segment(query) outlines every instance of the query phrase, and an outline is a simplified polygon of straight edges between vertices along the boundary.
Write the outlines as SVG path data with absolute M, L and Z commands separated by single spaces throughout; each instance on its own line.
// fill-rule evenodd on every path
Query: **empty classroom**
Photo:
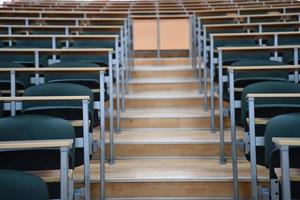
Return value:
M 7 0 L 0 2 L 0 200 L 205 200 L 283 200 L 300 199 L 300 29 L 300 0 Z

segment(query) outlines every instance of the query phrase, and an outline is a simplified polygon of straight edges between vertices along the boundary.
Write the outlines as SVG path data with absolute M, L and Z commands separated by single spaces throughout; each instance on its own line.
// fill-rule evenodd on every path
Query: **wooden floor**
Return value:
M 114 134 L 116 163 L 112 165 L 106 164 L 106 199 L 125 200 L 148 199 L 156 200 L 223 199 L 230 199 L 233 193 L 232 186 L 232 172 L 230 158 L 231 153 L 230 134 L 229 130 L 225 130 L 225 146 L 228 162 L 224 165 L 219 164 L 220 146 L 219 132 L 210 133 L 210 112 L 203 110 L 204 96 L 198 92 L 198 83 L 192 72 L 192 67 L 183 59 L 165 59 L 158 66 L 155 60 L 139 58 L 133 72 L 133 77 L 129 84 L 129 93 L 126 97 L 126 112 L 121 113 L 121 125 L 122 133 Z M 247 200 L 250 196 L 250 165 L 239 152 L 239 165 L 240 197 Z M 99 184 L 99 160 L 100 154 L 99 150 L 94 154 L 91 167 L 92 193 L 93 200 L 98 198 L 100 189 Z M 268 184 L 268 170 L 258 167 L 259 181 L 262 185 Z M 82 185 L 82 167 L 78 167 L 74 172 L 76 187 Z M 99 138 L 99 127 L 94 130 L 94 139 Z M 243 138 L 243 130 L 237 129 L 238 138 Z M 107 156 L 109 152 L 108 132 L 106 138 Z M 225 125 L 229 128 L 229 120 L 225 119 Z M 216 112 L 216 126 L 218 122 L 218 112 Z

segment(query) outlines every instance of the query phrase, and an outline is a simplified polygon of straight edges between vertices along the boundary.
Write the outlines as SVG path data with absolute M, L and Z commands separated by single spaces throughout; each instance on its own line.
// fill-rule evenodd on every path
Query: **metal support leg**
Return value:
M 289 160 L 289 147 L 287 146 L 281 146 L 280 149 L 281 166 L 282 176 L 281 187 L 282 185 L 282 199 L 285 200 L 291 200 L 291 193 L 290 178 L 290 174 L 289 169 L 290 171 Z
M 39 68 L 39 52 L 38 51 L 34 51 L 35 66 L 35 68 Z M 35 72 L 35 85 L 39 85 L 39 73 Z
M 117 121 L 116 128 L 116 132 L 119 133 L 120 133 L 120 72 L 119 57 L 118 40 L 117 38 L 115 41 L 115 60 L 116 78 L 116 114 L 116 123 Z M 111 160 L 113 160 L 112 158 Z
M 257 174 L 256 157 L 256 145 L 255 126 L 255 115 L 254 98 L 250 98 L 248 99 L 249 113 L 249 126 L 250 142 L 250 146 L 251 172 L 251 182 L 252 194 L 252 198 L 253 200 L 257 200 L 258 198 L 257 178 Z
M 198 66 L 198 70 L 199 86 L 199 92 L 202 93 L 203 93 L 202 82 L 203 79 L 202 74 L 202 60 L 203 62 L 202 55 L 202 44 L 201 40 L 200 25 L 199 18 L 198 21 L 197 34 L 196 34 L 198 42 L 198 49 L 197 54 L 198 52 L 198 58 L 197 62 Z M 204 110 L 206 110 L 205 108 L 205 104 L 204 106 Z
M 214 91 L 214 52 L 210 50 L 210 105 L 211 103 L 210 107 L 211 111 L 210 109 L 211 116 L 210 114 L 210 121 L 211 131 L 213 134 L 216 130 L 215 129 L 215 112 Z M 211 44 L 211 50 L 213 47 L 211 42 Z M 204 66 L 205 68 L 205 65 Z
M 60 186 L 61 198 L 62 200 L 66 200 L 70 198 L 68 196 L 69 192 L 68 179 L 69 161 L 68 148 L 66 147 L 61 147 L 60 150 Z
M 100 149 L 101 153 L 100 158 L 100 200 L 104 200 L 105 196 L 105 97 L 104 76 L 104 72 L 100 72 Z M 113 146 L 113 141 L 110 140 L 110 153 L 112 152 Z
M 10 74 L 10 89 L 11 97 L 15 97 L 16 95 L 16 76 L 15 71 L 11 71 Z M 10 110 L 11 112 L 11 116 L 15 116 L 16 114 L 16 103 L 15 101 L 11 101 L 11 106 Z
M 298 55 L 298 48 L 294 48 L 294 65 L 298 65 L 299 60 Z M 294 73 L 295 77 L 295 83 L 299 83 L 299 71 L 297 70 L 296 69 Z
M 125 59 L 124 55 L 125 57 L 124 48 L 124 36 L 123 29 L 121 29 L 121 34 L 120 32 L 121 37 L 120 42 L 120 49 L 121 57 L 120 55 L 121 61 L 121 88 L 122 86 L 121 91 L 121 96 L 122 100 L 121 105 L 121 111 L 124 112 L 125 112 L 125 73 L 124 75 L 125 71 L 125 62 L 124 57 Z
M 224 128 L 223 103 L 223 82 L 222 63 L 222 52 L 220 49 L 218 52 L 218 65 L 219 91 L 219 116 L 220 142 L 220 162 L 221 164 L 225 164 L 226 163 L 225 154 L 225 145 L 224 132 Z
M 235 117 L 235 105 L 234 86 L 234 74 L 233 70 L 229 70 L 229 82 L 230 102 L 230 118 L 231 130 L 231 134 L 232 160 L 232 166 L 233 180 L 233 184 L 234 194 L 235 200 L 239 199 L 239 193 L 238 174 L 237 154 L 237 145 L 236 136 Z
M 89 110 L 88 104 L 89 106 L 89 102 L 88 100 L 84 100 L 82 101 L 83 113 L 83 132 L 84 158 L 84 183 L 85 187 L 84 192 L 85 199 L 89 200 L 90 198 L 90 153 L 91 155 L 90 148 L 90 139 L 89 126 Z
M 110 100 L 109 107 L 110 105 L 109 111 L 110 125 L 109 130 L 109 134 L 110 142 L 113 143 L 113 137 L 114 117 L 114 104 L 113 87 L 113 71 L 112 56 L 112 52 L 109 52 L 109 91 L 110 95 L 109 96 Z M 110 152 L 110 164 L 112 164 L 114 163 L 113 156 L 113 150 L 111 147 Z

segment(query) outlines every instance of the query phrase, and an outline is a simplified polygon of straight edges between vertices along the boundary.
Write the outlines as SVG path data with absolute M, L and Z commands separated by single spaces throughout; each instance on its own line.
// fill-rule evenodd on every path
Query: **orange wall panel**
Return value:
M 189 19 L 160 19 L 160 50 L 184 50 L 189 49 L 190 43 L 190 36 Z M 133 28 L 134 48 L 136 50 L 157 50 L 157 19 L 135 19 Z
M 134 20 L 133 28 L 134 48 L 136 50 L 156 50 L 157 48 L 157 23 L 156 19 L 136 19 L 138 20 Z
M 189 49 L 190 43 L 190 37 L 189 20 L 187 19 L 161 19 L 160 24 L 160 49 L 163 50 L 182 50 Z

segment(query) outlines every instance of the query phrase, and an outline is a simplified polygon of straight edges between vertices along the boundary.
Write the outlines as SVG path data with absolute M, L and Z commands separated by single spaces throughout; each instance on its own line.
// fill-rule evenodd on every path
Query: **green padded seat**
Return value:
M 265 166 L 268 168 L 271 160 L 271 155 L 275 148 L 276 149 L 275 145 L 272 141 L 273 136 L 274 137 L 296 137 L 300 138 L 299 126 L 300 128 L 300 113 L 289 113 L 291 114 L 287 114 L 279 115 L 269 120 L 266 127 L 265 136 Z
M 252 71 L 254 72 L 246 71 L 248 72 L 236 71 L 234 75 L 235 87 L 239 88 L 240 87 L 245 87 L 250 84 L 263 81 L 287 81 L 289 73 L 285 70 L 285 71 L 274 70 L 276 71 L 263 71 L 265 72 L 257 71 Z M 232 63 L 231 66 L 264 66 L 277 65 L 281 65 L 284 63 L 267 60 L 257 60 L 250 59 L 248 60 L 243 60 Z M 229 101 L 229 91 L 226 89 L 224 89 L 224 95 L 223 93 L 224 100 Z M 228 88 L 228 83 L 224 83 L 224 88 Z M 240 99 L 240 95 L 236 93 L 236 99 Z M 227 70 L 224 70 L 223 74 L 227 73 Z
M 47 38 L 49 39 L 34 39 L 18 40 L 15 45 L 18 49 L 18 47 L 25 48 L 52 48 L 52 42 L 51 38 Z M 59 48 L 59 46 L 56 47 Z
M 257 60 L 269 60 L 270 56 L 270 53 L 268 52 L 256 52 L 250 51 L 252 52 L 243 51 L 241 52 L 223 52 L 222 59 L 223 57 L 223 65 L 230 65 L 234 63 L 235 62 L 240 62 L 238 61 L 247 62 Z M 243 45 L 239 45 L 237 46 L 241 46 Z M 254 46 L 256 45 L 252 45 L 250 46 Z
M 32 54 L 19 54 L 1 52 L 0 55 L 0 59 L 1 61 L 17 63 L 25 65 L 23 66 L 34 67 L 35 65 L 35 63 L 34 52 L 30 53 Z M 42 55 L 39 60 L 40 64 L 40 66 L 47 66 L 48 64 L 48 57 L 44 55 Z M 15 49 L 18 48 L 32 48 L 34 47 L 24 46 L 17 46 L 13 47 L 4 47 L 7 48 Z
M 91 72 L 93 73 L 79 73 L 81 74 L 76 73 L 72 74 L 73 73 L 64 74 L 66 73 L 60 74 L 62 73 L 54 73 L 46 74 L 45 76 L 46 82 L 51 83 L 60 83 L 58 82 L 73 83 L 83 85 L 90 88 L 91 89 L 99 88 L 99 73 L 95 72 Z M 82 62 L 59 62 L 48 66 L 51 67 L 59 68 L 64 67 L 98 67 L 100 66 L 94 63 Z M 99 92 L 95 92 L 97 93 L 94 93 L 94 97 L 95 101 L 100 101 Z M 109 98 L 108 94 L 106 92 L 105 97 L 106 102 Z M 105 83 L 105 87 L 106 89 L 106 85 Z
M 300 85 L 286 81 L 287 82 L 281 81 L 268 81 L 262 82 L 252 84 L 245 87 L 242 93 L 241 102 L 241 122 L 244 127 L 246 133 L 249 131 L 248 125 L 246 119 L 248 116 L 248 99 L 246 98 L 247 94 L 254 93 L 300 93 Z M 255 100 L 255 118 L 269 118 L 286 113 L 300 112 L 300 104 L 299 98 L 259 98 Z M 255 132 L 256 136 L 264 136 L 265 130 L 265 125 L 261 125 L 255 124 Z M 264 150 L 264 146 L 256 146 L 257 155 L 265 155 Z M 261 165 L 265 165 L 265 160 L 264 156 L 257 156 L 257 164 Z M 246 154 L 246 158 L 250 161 L 250 155 Z
M 53 116 L 62 118 L 68 120 L 82 120 L 82 101 L 78 100 L 74 101 L 40 101 L 24 102 L 22 106 L 22 112 L 25 114 L 36 114 Z M 92 92 L 90 89 L 84 86 L 76 84 L 64 83 L 49 83 L 41 85 L 33 86 L 25 90 L 23 96 L 90 96 L 89 111 L 89 117 L 90 121 L 89 128 L 89 132 L 92 133 L 93 124 L 94 108 L 94 100 Z M 83 148 L 76 148 L 75 157 L 76 155 L 75 166 L 79 166 L 83 164 Z M 83 126 L 74 126 L 76 138 L 83 138 Z
M 61 61 L 64 62 L 86 62 L 95 63 L 99 65 L 99 66 L 103 66 L 107 67 L 109 62 L 108 59 L 108 55 L 101 56 L 97 55 L 62 55 L 61 57 Z M 72 43 L 70 48 L 110 48 L 115 49 L 115 41 L 104 41 L 86 40 L 82 40 L 80 41 L 76 41 Z
M 295 137 L 300 138 L 299 126 L 300 128 L 300 113 L 292 113 L 280 115 L 270 119 L 266 127 L 265 136 L 265 167 L 269 168 L 270 174 L 270 179 L 279 179 L 275 172 L 275 168 L 280 168 L 280 155 L 279 148 L 275 146 L 275 145 L 272 141 L 272 137 Z M 299 157 L 300 153 L 300 147 L 289 147 L 289 160 L 291 168 L 300 168 L 300 161 Z M 291 181 L 291 189 L 292 199 L 300 199 L 300 193 L 299 189 L 300 187 L 300 183 L 298 182 Z
M 49 199 L 47 186 L 43 180 L 41 178 L 31 174 L 24 172 L 9 170 L 0 170 L 0 199 L 3 200 L 22 200 L 20 199 L 27 200 L 47 200 Z
M 11 141 L 34 140 L 64 139 L 71 139 L 75 141 L 75 132 L 73 126 L 67 121 L 63 119 L 55 117 L 40 115 L 18 115 L 14 117 L 6 117 L 0 119 L 0 141 Z M 5 169 L 23 170 L 27 171 L 34 170 L 41 170 L 60 169 L 60 155 L 59 150 L 48 150 L 34 150 L 18 151 L 0 152 L 0 168 Z M 73 165 L 71 161 L 75 159 L 74 150 L 72 150 L 70 156 L 70 167 L 72 168 Z

